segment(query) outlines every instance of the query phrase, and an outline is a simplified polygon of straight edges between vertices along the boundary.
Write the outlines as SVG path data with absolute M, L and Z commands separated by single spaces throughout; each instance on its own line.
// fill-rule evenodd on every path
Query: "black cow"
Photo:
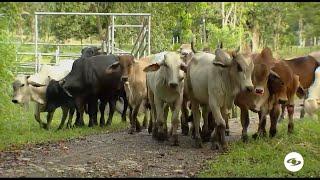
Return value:
M 100 127 L 105 125 L 104 115 L 103 117 L 106 103 L 109 102 L 110 112 L 107 123 L 107 125 L 111 125 L 113 115 L 115 108 L 115 104 L 120 95 L 124 95 L 123 99 L 126 101 L 124 103 L 125 107 L 121 117 L 125 118 L 125 114 L 127 107 L 127 98 L 126 100 L 123 84 L 121 80 L 121 75 L 120 71 L 107 74 L 105 73 L 105 69 L 112 64 L 118 60 L 118 56 L 112 55 L 99 55 L 88 58 L 81 58 L 75 61 L 72 68 L 71 72 L 67 75 L 62 83 L 62 87 L 66 93 L 70 96 L 72 96 L 75 102 L 77 110 L 80 114 L 79 121 L 80 125 L 84 125 L 83 120 L 84 105 L 88 103 L 89 123 L 89 127 L 99 124 L 97 122 L 97 103 L 99 98 L 101 102 L 99 107 L 101 114 L 100 123 Z

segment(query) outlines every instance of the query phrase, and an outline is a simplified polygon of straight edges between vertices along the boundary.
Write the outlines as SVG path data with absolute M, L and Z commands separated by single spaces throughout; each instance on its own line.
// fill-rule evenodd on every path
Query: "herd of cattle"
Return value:
M 196 52 L 192 43 L 182 45 L 178 51 L 167 51 L 145 57 L 137 60 L 131 55 L 126 54 L 118 55 L 101 53 L 98 47 L 87 47 L 82 50 L 82 56 L 74 61 L 62 61 L 56 66 L 42 65 L 40 72 L 30 76 L 24 75 L 18 75 L 13 83 L 13 103 L 24 104 L 30 101 L 36 102 L 35 118 L 43 128 L 49 129 L 54 112 L 57 108 L 62 107 L 62 119 L 58 129 L 62 129 L 69 112 L 67 127 L 72 127 L 72 117 L 76 110 L 75 126 L 84 126 L 83 115 L 85 111 L 89 116 L 89 128 L 98 124 L 97 117 L 98 107 L 101 114 L 100 119 L 100 126 L 111 125 L 116 103 L 121 98 L 123 102 L 122 121 L 126 121 L 126 111 L 129 106 L 130 133 L 138 132 L 145 128 L 149 119 L 148 133 L 152 133 L 152 137 L 161 141 L 169 139 L 173 145 L 179 145 L 178 132 L 179 126 L 183 135 L 188 135 L 190 131 L 197 147 L 201 147 L 203 142 L 211 140 L 213 149 L 224 150 L 228 147 L 224 136 L 229 135 L 228 113 L 234 104 L 241 109 L 242 141 L 248 141 L 247 129 L 249 124 L 249 110 L 259 114 L 259 124 L 258 131 L 252 137 L 266 136 L 266 116 L 270 115 L 270 137 L 275 136 L 277 123 L 284 115 L 285 108 L 287 108 L 289 121 L 288 126 L 288 133 L 292 133 L 294 128 L 293 119 L 295 95 L 304 99 L 304 109 L 308 114 L 312 114 L 317 110 L 320 97 L 320 71 L 319 64 L 313 56 L 300 57 L 288 60 L 279 60 L 274 58 L 270 49 L 266 47 L 259 53 L 232 51 L 226 51 L 220 45 L 214 52 L 202 51 Z M 143 107 L 144 119 L 142 128 L 137 118 L 141 104 Z M 172 113 L 171 120 L 171 128 L 168 136 L 167 121 L 169 107 Z M 105 123 L 104 112 L 108 102 L 110 109 L 108 119 Z M 40 118 L 40 112 L 47 112 L 47 123 L 42 122 Z M 203 123 L 200 128 L 200 120 L 202 116 Z M 301 116 L 305 113 L 303 109 Z M 189 121 L 191 125 L 189 130 Z

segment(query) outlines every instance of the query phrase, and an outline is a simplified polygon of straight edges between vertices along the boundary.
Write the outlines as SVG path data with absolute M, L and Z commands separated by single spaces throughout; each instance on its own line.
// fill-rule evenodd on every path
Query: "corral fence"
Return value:
M 147 13 L 88 13 L 66 12 L 35 12 L 35 22 L 34 27 L 35 31 L 34 36 L 34 42 L 22 43 L 17 42 L 16 45 L 28 45 L 34 47 L 34 52 L 29 51 L 23 52 L 16 50 L 16 61 L 18 61 L 18 65 L 14 72 L 17 74 L 31 74 L 40 70 L 41 65 L 46 64 L 58 64 L 61 58 L 75 59 L 81 56 L 80 52 L 83 47 L 90 46 L 94 46 L 101 47 L 102 51 L 107 53 L 118 54 L 133 54 L 137 59 L 150 54 L 151 50 L 151 14 Z M 69 15 L 92 16 L 111 16 L 111 23 L 108 27 L 108 32 L 107 39 L 101 41 L 101 44 L 67 44 L 57 43 L 39 42 L 39 31 L 40 31 L 38 18 L 42 16 L 59 16 L 61 15 Z M 116 28 L 140 28 L 139 34 L 136 39 L 134 43 L 131 51 L 121 49 L 116 47 L 116 43 L 115 34 Z M 120 16 L 140 17 L 142 20 L 141 24 L 116 24 L 115 19 Z M 66 46 L 73 47 L 77 47 L 79 53 L 73 53 L 69 52 L 65 53 L 62 53 L 61 49 Z M 55 47 L 55 52 L 42 52 L 40 47 L 44 46 L 51 46 Z M 21 56 L 34 56 L 34 62 L 20 62 Z M 54 62 L 48 63 L 41 60 L 46 56 L 46 57 L 50 56 L 54 58 Z

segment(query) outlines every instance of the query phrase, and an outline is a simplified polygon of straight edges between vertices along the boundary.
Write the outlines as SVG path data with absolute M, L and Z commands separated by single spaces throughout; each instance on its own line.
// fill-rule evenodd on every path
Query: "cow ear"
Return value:
M 160 67 L 160 65 L 156 63 L 154 64 L 152 64 L 148 66 L 143 69 L 144 72 L 150 72 L 157 71 Z
M 269 77 L 271 76 L 275 76 L 273 77 L 280 79 L 280 77 L 277 73 L 272 70 L 270 70 L 270 74 Z
M 213 64 L 213 65 L 223 67 L 229 67 L 223 63 L 219 61 L 215 61 L 214 59 Z
M 115 62 L 106 68 L 106 73 L 109 73 L 107 74 L 114 72 L 120 65 L 119 61 L 117 61 Z
M 232 61 L 229 57 L 226 56 L 228 56 L 226 52 L 225 54 L 222 49 L 218 48 L 217 50 L 216 48 L 215 55 L 215 59 L 213 60 L 213 64 L 219 66 L 223 67 L 227 67 L 231 65 Z
M 184 71 L 186 74 L 187 70 L 187 66 L 188 67 L 183 61 L 180 66 L 180 69 Z

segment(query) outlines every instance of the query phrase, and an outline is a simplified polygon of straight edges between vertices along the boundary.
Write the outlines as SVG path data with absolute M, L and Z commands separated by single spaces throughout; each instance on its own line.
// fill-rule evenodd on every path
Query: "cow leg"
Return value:
M 278 120 L 278 122 L 281 122 L 284 118 L 285 111 L 286 105 L 282 104 L 281 107 L 281 114 Z
M 148 118 L 148 114 L 149 112 L 147 107 L 146 106 L 145 104 L 144 106 L 144 115 L 143 124 L 142 128 L 144 129 L 147 128 Z
M 75 99 L 75 102 L 77 111 L 77 115 L 80 115 L 78 116 L 77 117 L 74 125 L 78 127 L 84 126 L 83 114 L 84 114 L 86 104 L 84 103 L 84 99 L 80 97 L 79 99 L 79 97 Z
M 304 106 L 303 106 L 300 111 L 300 119 L 302 119 L 304 117 L 305 113 L 305 111 Z M 303 105 L 305 103 L 306 95 L 303 99 Z
M 61 106 L 63 116 L 62 114 L 62 118 L 59 126 L 57 130 L 59 130 L 63 128 L 65 121 L 68 115 L 68 112 L 69 108 L 65 106 Z
M 247 142 L 248 140 L 247 130 L 249 123 L 249 113 L 247 109 L 245 108 L 240 108 L 241 112 L 241 119 L 242 129 L 243 127 L 242 132 L 242 138 L 243 142 Z
M 173 146 L 177 146 L 179 145 L 178 134 L 177 129 L 178 131 L 179 123 L 179 116 L 180 108 L 178 104 L 176 103 L 171 106 L 170 107 L 172 113 L 171 122 L 171 130 L 172 140 L 172 144 Z
M 122 115 L 122 122 L 126 122 L 126 114 L 128 107 L 128 101 L 126 97 L 123 97 L 123 111 L 121 117 Z
M 150 135 L 151 131 L 152 133 L 152 137 L 155 138 L 156 138 L 157 133 L 158 129 L 156 123 L 157 119 L 156 118 L 156 108 L 154 102 L 154 96 L 152 92 L 150 91 L 148 91 L 148 98 L 150 106 L 150 111 L 151 115 L 149 125 L 148 131 Z
M 222 113 L 222 115 L 225 121 L 226 125 L 225 135 L 228 136 L 230 135 L 229 124 L 228 119 L 229 121 L 229 113 L 227 109 L 226 111 Z M 233 107 L 234 109 L 237 107 Z
M 163 123 L 164 127 L 164 131 L 167 132 L 168 132 L 167 124 L 167 120 L 169 108 L 169 104 L 165 103 L 164 104 L 164 109 L 163 107 L 164 115 L 164 125 Z M 172 132 L 170 132 L 170 135 L 172 135 Z M 167 136 L 165 136 L 165 139 L 167 139 Z
M 191 107 L 193 118 L 194 133 L 195 143 L 195 147 L 197 148 L 201 148 L 202 146 L 202 142 L 199 129 L 200 129 L 200 116 L 199 103 L 196 102 L 192 100 L 191 103 Z
M 293 133 L 294 126 L 293 121 L 294 107 L 294 105 L 288 105 L 287 108 L 289 118 L 288 129 L 288 133 Z
M 212 149 L 226 150 L 227 144 L 225 140 L 225 132 L 226 126 L 225 121 L 221 113 L 221 109 L 224 113 L 226 110 L 224 109 L 219 107 L 214 99 L 210 98 L 209 101 L 210 108 L 212 112 L 217 125 L 212 134 Z
M 40 117 L 40 111 L 41 113 L 40 108 L 40 106 L 37 102 L 36 105 L 34 113 L 35 120 L 39 123 L 40 127 L 41 128 L 45 128 L 46 126 L 46 124 L 42 122 L 42 121 Z
M 105 115 L 104 114 L 107 101 L 103 100 L 104 101 L 101 101 L 99 106 L 100 116 L 100 127 L 104 127 L 105 125 Z
M 70 108 L 69 109 L 69 118 L 67 124 L 67 128 L 71 128 L 72 126 L 72 120 L 75 110 L 75 109 L 76 108 L 72 107 Z M 77 119 L 79 115 L 79 114 L 77 111 Z
M 279 104 L 275 104 L 272 109 L 270 113 L 270 117 L 271 123 L 270 127 L 269 134 L 270 137 L 274 137 L 277 131 L 277 121 L 279 117 L 280 111 L 280 106 Z
M 107 126 L 110 126 L 112 122 L 113 117 L 115 110 L 116 103 L 116 99 L 113 99 L 113 98 L 109 100 L 109 114 L 107 122 Z
M 157 115 L 155 125 L 157 127 L 158 131 L 156 135 L 156 138 L 161 141 L 165 140 L 167 136 L 166 131 L 165 133 L 164 110 L 164 102 L 160 99 L 157 97 L 155 97 L 154 100 L 155 105 L 156 109 L 156 113 Z
M 209 112 L 208 115 L 208 123 L 209 129 L 208 127 L 210 134 L 211 137 L 211 134 L 215 128 L 216 127 L 215 120 L 213 118 L 212 112 L 211 111 L 207 111 Z
M 94 97 L 93 97 L 89 99 L 88 107 L 89 119 L 89 123 L 88 127 L 92 127 L 96 125 L 95 122 L 96 120 L 97 122 L 97 113 L 98 109 L 97 105 L 98 107 L 97 103 L 98 99 Z
M 210 135 L 211 135 L 208 129 L 208 109 L 207 105 L 200 106 L 202 107 L 202 118 L 204 122 L 202 127 L 201 134 L 201 135 L 203 142 L 208 142 L 210 139 Z
M 259 137 L 264 137 L 266 134 L 266 128 L 265 130 L 266 122 L 266 113 L 264 113 L 260 111 L 258 114 L 259 116 L 259 120 L 258 131 L 254 134 L 251 136 L 255 139 Z
M 44 128 L 47 130 L 51 129 L 50 128 L 50 127 L 54 113 L 54 111 L 50 112 L 48 112 L 47 115 L 47 123 Z
M 136 130 L 137 132 L 141 132 L 141 126 L 139 122 L 137 117 L 141 103 L 141 101 L 137 103 L 133 108 L 133 110 L 132 117 L 136 125 Z
M 189 112 L 188 114 L 187 103 L 186 97 L 185 99 L 184 97 L 182 102 L 181 109 L 181 130 L 183 135 L 187 136 L 189 132 L 189 128 L 187 120 Z

